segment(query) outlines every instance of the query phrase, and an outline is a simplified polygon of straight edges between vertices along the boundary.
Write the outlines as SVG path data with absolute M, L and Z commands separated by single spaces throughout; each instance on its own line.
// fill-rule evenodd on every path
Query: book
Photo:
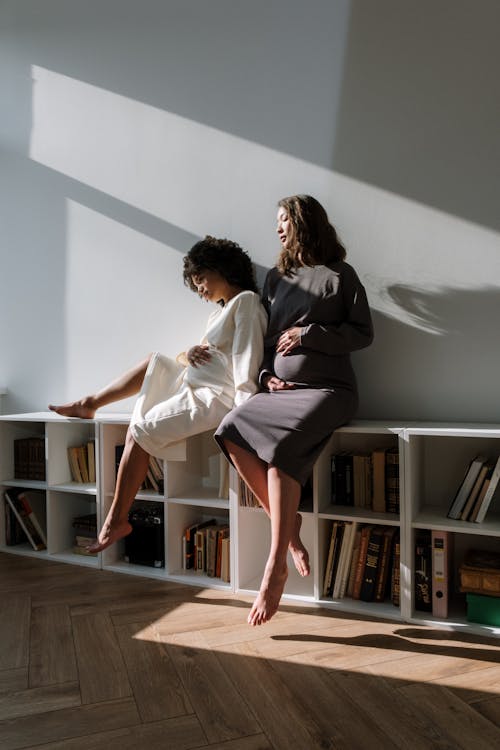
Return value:
M 358 526 L 354 535 L 354 539 L 352 552 L 347 586 L 345 594 L 348 597 L 352 598 L 355 578 L 359 554 L 361 534 L 361 530 Z
M 357 507 L 371 507 L 371 455 L 368 453 L 353 454 L 353 505 Z
M 331 465 L 332 481 L 331 485 L 332 489 L 332 504 L 349 506 L 353 504 L 353 483 L 352 479 L 353 465 L 353 459 L 352 455 L 346 452 L 334 454 L 331 459 Z
M 190 525 L 185 529 L 183 545 L 185 549 L 185 558 L 183 567 L 187 570 L 193 569 L 196 570 L 197 568 L 198 559 L 196 555 L 196 532 L 210 525 L 215 524 L 215 519 L 211 519 L 208 521 L 201 522 L 199 521 Z
M 217 546 L 216 569 L 215 576 L 221 579 L 222 555 L 222 544 L 224 539 L 229 538 L 230 534 L 230 529 L 229 525 L 223 525 L 218 528 L 217 541 Z
M 500 455 L 497 460 L 487 489 L 481 502 L 474 520 L 477 524 L 484 520 L 485 516 L 497 489 L 500 478 Z
M 330 584 L 328 591 L 327 596 L 332 596 L 340 560 L 343 540 L 346 525 L 344 521 L 336 521 L 336 531 L 335 535 L 333 557 L 331 575 Z
M 208 526 L 206 532 L 206 572 L 209 577 L 215 577 L 216 573 L 217 551 L 217 541 L 219 530 L 218 525 Z
M 386 459 L 386 449 L 377 449 L 372 451 L 372 510 L 375 512 L 385 513 L 386 509 L 385 467 Z
M 359 599 L 360 595 L 366 561 L 369 538 L 373 525 L 364 525 L 361 530 L 361 534 L 359 546 L 359 551 L 357 559 L 352 595 L 352 599 Z
M 377 525 L 372 527 L 369 535 L 366 556 L 359 597 L 361 601 L 370 602 L 374 599 L 376 583 L 384 534 L 385 528 Z
M 391 448 L 386 451 L 385 458 L 385 498 L 386 512 L 398 514 L 400 509 L 400 502 L 399 497 L 400 493 L 399 476 L 399 448 Z
M 432 611 L 432 563 L 431 536 L 430 532 L 419 529 L 416 538 L 414 560 L 415 560 L 414 581 L 414 592 L 415 590 L 414 602 L 415 610 L 430 612 Z
M 351 566 L 354 542 L 358 526 L 358 522 L 346 522 L 342 544 L 342 558 L 339 563 L 339 567 L 336 578 L 335 585 L 332 596 L 339 599 L 344 598 L 346 592 Z
M 385 598 L 386 594 L 388 576 L 394 537 L 396 529 L 392 526 L 384 529 L 381 551 L 380 552 L 380 560 L 377 572 L 375 587 L 374 601 L 379 602 L 383 602 Z
M 222 538 L 221 545 L 221 570 L 220 577 L 222 581 L 226 582 L 230 582 L 230 536 L 226 536 Z
M 339 521 L 333 521 L 332 526 L 328 550 L 327 561 L 325 567 L 323 586 L 323 596 L 327 597 L 332 589 L 332 585 L 333 569 L 335 549 L 337 542 L 337 532 Z
M 28 438 L 19 438 L 14 440 L 14 477 L 17 479 L 24 479 L 44 481 L 46 476 L 45 467 L 45 437 L 30 437 Z
M 72 478 L 74 482 L 83 483 L 83 478 L 80 469 L 80 464 L 78 458 L 78 446 L 70 446 L 67 448 L 68 460 L 69 464 Z
M 18 522 L 22 528 L 34 550 L 38 551 L 46 549 L 47 543 L 45 535 L 41 531 L 41 527 L 22 488 L 10 488 L 4 492 L 4 497 L 11 507 Z
M 394 606 L 399 607 L 400 605 L 400 535 L 398 529 L 395 534 L 393 553 L 391 575 L 391 601 Z
M 451 549 L 453 537 L 449 531 L 437 530 L 432 530 L 431 535 L 432 557 L 432 613 L 434 617 L 444 618 L 448 618 L 449 596 L 451 592 L 451 569 L 452 549 Z
M 500 553 L 496 551 L 489 551 L 483 550 L 471 549 L 466 552 L 463 564 L 459 567 L 460 581 L 460 591 L 466 593 L 473 593 L 483 595 L 500 597 Z
M 470 522 L 475 522 L 479 509 L 481 506 L 485 495 L 488 490 L 490 483 L 494 467 L 495 466 L 491 465 L 488 470 L 477 497 L 475 502 L 470 512 L 467 520 Z
M 8 502 L 4 502 L 5 520 L 5 542 L 7 546 L 15 546 L 29 541 L 12 508 Z
M 461 513 L 460 519 L 465 521 L 469 519 L 485 479 L 489 474 L 489 479 L 493 470 L 493 464 L 490 462 L 485 462 L 481 467 L 476 480 L 471 490 Z
M 86 445 L 81 445 L 77 447 L 77 456 L 79 468 L 83 483 L 89 483 L 89 476 L 87 458 L 87 449 Z
M 448 518 L 456 520 L 459 519 L 464 506 L 476 480 L 482 466 L 488 459 L 483 456 L 476 456 L 469 464 L 464 477 L 460 484 L 453 500 L 450 506 L 447 514 Z
M 89 480 L 90 483 L 96 483 L 95 453 L 95 440 L 91 440 L 87 441 L 86 447 L 87 453 L 87 460 Z

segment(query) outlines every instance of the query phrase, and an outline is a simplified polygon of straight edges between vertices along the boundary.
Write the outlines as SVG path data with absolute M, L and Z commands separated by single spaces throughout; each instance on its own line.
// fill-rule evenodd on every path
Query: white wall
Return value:
M 0 382 L 10 389 L 4 411 L 43 409 L 48 402 L 74 398 L 99 386 L 154 348 L 173 354 L 198 340 L 209 309 L 181 284 L 182 255 L 204 233 L 231 237 L 245 246 L 259 266 L 271 266 L 278 251 L 274 228 L 277 199 L 296 192 L 310 192 L 324 204 L 348 248 L 349 258 L 367 287 L 376 326 L 375 345 L 354 357 L 362 394 L 360 416 L 495 421 L 500 419 L 496 394 L 500 360 L 497 319 L 500 280 L 498 96 L 494 96 L 500 55 L 493 32 L 500 19 L 500 7 L 493 0 L 424 2 L 392 0 L 356 1 L 241 0 L 91 0 L 78 6 L 59 0 L 6 0 L 0 9 L 0 97 L 9 106 L 0 120 L 0 242 L 2 290 L 0 296 Z

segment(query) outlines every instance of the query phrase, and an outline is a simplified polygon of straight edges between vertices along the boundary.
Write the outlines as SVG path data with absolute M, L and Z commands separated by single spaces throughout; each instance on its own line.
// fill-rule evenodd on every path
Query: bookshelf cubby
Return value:
M 465 630 L 478 633 L 500 635 L 500 628 L 468 622 L 464 594 L 459 592 L 459 568 L 468 549 L 500 551 L 500 500 L 495 496 L 483 523 L 450 520 L 446 514 L 469 463 L 477 454 L 500 456 L 500 426 L 370 421 L 357 421 L 334 432 L 315 465 L 312 477 L 312 501 L 302 506 L 302 538 L 310 553 L 311 575 L 302 579 L 289 558 L 289 572 L 282 603 L 303 602 L 343 612 Z M 115 446 L 125 443 L 129 414 L 98 414 L 94 420 L 68 419 L 46 411 L 35 414 L 0 415 L 0 551 L 35 556 L 125 573 L 250 594 L 257 593 L 267 556 L 270 537 L 269 520 L 262 509 L 240 505 L 238 476 L 230 469 L 228 490 L 221 474 L 225 465 L 210 432 L 173 444 L 163 464 L 164 484 L 162 491 L 140 490 L 136 499 L 144 503 L 155 502 L 164 505 L 165 565 L 162 569 L 132 564 L 124 561 L 125 544 L 123 540 L 93 558 L 73 553 L 71 520 L 76 516 L 95 513 L 100 526 L 111 504 L 116 474 Z M 323 596 L 323 580 L 332 526 L 334 520 L 392 527 L 400 533 L 400 606 L 388 600 L 379 603 Z M 369 508 L 332 504 L 331 456 L 344 452 L 354 454 L 382 449 L 396 449 L 399 455 L 400 513 L 375 512 Z M 448 618 L 440 619 L 415 608 L 415 541 L 421 530 L 449 532 L 453 537 L 452 590 Z M 183 567 L 182 536 L 188 525 L 212 519 L 230 527 L 230 583 Z M 5 533 L 4 490 L 10 487 L 27 487 L 34 495 L 33 506 L 47 533 L 47 550 L 37 552 L 26 544 L 7 546 Z M 14 440 L 34 436 L 45 440 L 46 480 L 25 480 L 14 476 Z M 67 447 L 91 441 L 95 441 L 96 482 L 88 484 L 73 482 L 67 459 Z

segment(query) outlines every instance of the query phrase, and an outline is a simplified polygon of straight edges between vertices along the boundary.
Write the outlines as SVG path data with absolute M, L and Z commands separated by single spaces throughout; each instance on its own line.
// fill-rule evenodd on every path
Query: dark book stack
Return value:
M 124 560 L 129 563 L 157 568 L 165 567 L 164 510 L 163 502 L 142 502 L 135 501 L 129 513 L 128 518 L 133 530 L 125 539 L 125 551 Z
M 74 535 L 73 553 L 86 556 L 95 556 L 98 554 L 87 551 L 87 547 L 91 544 L 96 541 L 97 535 L 97 518 L 96 514 L 88 514 L 73 518 L 72 524 Z
M 45 465 L 45 437 L 31 437 L 29 438 L 22 438 L 14 440 L 14 478 L 19 479 L 34 480 L 45 481 L 46 476 Z
M 209 520 L 197 522 L 186 528 L 182 541 L 183 551 L 183 569 L 206 575 L 210 577 L 217 577 L 227 582 L 230 578 L 229 567 L 229 553 L 230 533 L 229 524 L 217 524 L 214 518 Z
M 430 531 L 423 530 L 419 530 L 416 537 L 415 544 L 415 566 L 414 570 L 415 610 L 428 612 L 432 612 L 432 552 L 431 535 Z
M 368 452 L 362 452 L 352 453 L 345 451 L 331 455 L 331 501 L 333 505 L 353 506 L 363 508 L 367 508 L 376 513 L 387 513 L 398 514 L 400 509 L 399 464 L 399 450 L 396 446 L 392 448 L 378 448 Z

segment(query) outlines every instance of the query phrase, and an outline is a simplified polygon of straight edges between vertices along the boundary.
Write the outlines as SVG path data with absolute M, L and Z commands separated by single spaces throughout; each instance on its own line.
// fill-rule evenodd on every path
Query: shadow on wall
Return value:
M 500 335 L 498 325 L 498 311 L 500 307 L 500 289 L 493 287 L 475 290 L 447 289 L 432 291 L 405 286 L 393 285 L 387 289 L 387 297 L 400 308 L 400 318 L 374 310 L 375 341 L 369 349 L 352 356 L 360 387 L 360 410 L 358 416 L 364 418 L 388 418 L 419 420 L 450 420 L 449 404 L 454 403 L 453 420 L 495 422 L 500 422 L 500 399 L 486 404 L 483 396 L 491 387 L 492 372 L 500 374 Z M 387 386 L 389 381 L 392 385 L 389 393 Z
M 500 229 L 498 198 L 500 191 L 500 98 L 498 90 L 500 5 L 496 0 L 441 0 L 423 0 L 417 3 L 386 0 L 370 3 L 363 0 L 352 0 L 349 30 L 332 168 L 345 174 L 491 228 Z

